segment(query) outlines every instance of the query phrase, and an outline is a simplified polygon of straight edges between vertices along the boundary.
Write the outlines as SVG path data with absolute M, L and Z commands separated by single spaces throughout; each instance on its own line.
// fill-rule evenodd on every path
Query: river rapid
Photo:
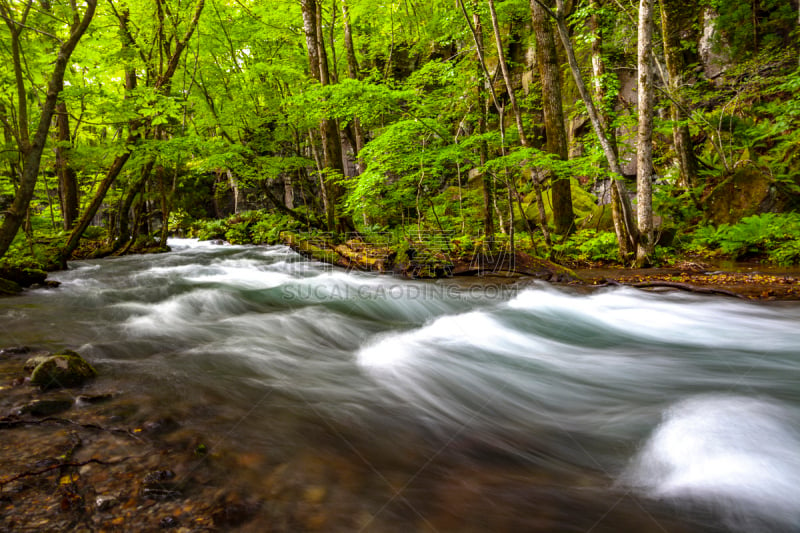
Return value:
M 225 468 L 215 476 L 261 502 L 252 530 L 389 531 L 800 531 L 800 304 L 763 305 L 722 298 L 613 289 L 584 294 L 534 283 L 418 282 L 345 271 L 306 260 L 285 247 L 219 246 L 176 238 L 172 253 L 77 262 L 53 276 L 62 286 L 0 300 L 0 347 L 18 345 L 77 350 L 96 366 L 100 375 L 93 388 L 116 391 L 135 414 L 123 423 L 167 419 L 180 431 L 192 433 Z

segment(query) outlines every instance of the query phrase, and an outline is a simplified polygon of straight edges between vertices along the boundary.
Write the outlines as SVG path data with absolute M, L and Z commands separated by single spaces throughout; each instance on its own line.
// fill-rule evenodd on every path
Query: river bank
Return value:
M 490 283 L 508 283 L 510 278 L 516 281 L 540 280 L 559 285 L 588 288 L 621 285 L 652 291 L 680 291 L 731 296 L 759 301 L 800 300 L 800 267 L 779 267 L 766 263 L 709 262 L 692 258 L 674 261 L 674 266 L 639 269 L 607 264 L 574 264 L 572 268 L 518 251 L 514 255 L 501 251 L 493 253 L 467 252 L 456 247 L 439 246 L 433 249 L 420 243 L 409 242 L 403 246 L 368 243 L 357 239 L 335 244 L 322 237 L 310 237 L 284 231 L 279 237 L 279 241 L 304 257 L 350 271 L 370 272 L 395 276 L 399 279 L 415 279 L 472 278 Z M 48 279 L 45 271 L 27 266 L 22 268 L 0 270 L 0 297 L 17 295 L 24 289 L 56 288 L 59 282 Z M 75 260 L 102 258 L 101 245 L 87 245 Z M 153 245 L 130 253 L 163 253 L 169 249 Z M 222 246 L 228 244 L 221 240 L 209 241 Z

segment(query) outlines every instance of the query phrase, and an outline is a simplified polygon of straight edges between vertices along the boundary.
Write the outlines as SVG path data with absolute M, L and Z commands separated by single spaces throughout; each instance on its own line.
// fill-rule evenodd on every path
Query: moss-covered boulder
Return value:
M 29 287 L 35 284 L 43 284 L 47 277 L 47 273 L 41 269 L 24 266 L 20 267 L 10 266 L 0 266 L 0 278 L 11 281 L 23 287 Z
M 77 353 L 66 349 L 63 353 L 55 354 L 41 361 L 34 369 L 31 376 L 31 383 L 44 389 L 79 386 L 96 376 L 97 371 Z
M 29 354 L 29 358 L 25 361 L 24 368 L 25 372 L 32 373 L 35 368 L 53 356 L 53 354 L 49 352 L 38 352 L 30 355 Z
M 16 294 L 22 291 L 22 287 L 18 284 L 12 281 L 0 278 L 0 296 L 7 296 L 11 295 Z
M 725 223 L 733 224 L 745 217 L 767 211 L 773 194 L 774 185 L 772 176 L 768 173 L 759 168 L 747 165 L 735 170 L 733 174 L 703 193 L 701 201 L 706 207 L 706 213 L 709 221 L 717 225 Z

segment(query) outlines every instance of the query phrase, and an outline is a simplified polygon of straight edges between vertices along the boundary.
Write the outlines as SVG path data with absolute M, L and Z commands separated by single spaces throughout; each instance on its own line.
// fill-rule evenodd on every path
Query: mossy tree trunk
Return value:
M 71 140 L 68 110 L 65 102 L 61 101 L 57 104 L 56 109 L 57 139 L 58 143 L 55 149 L 56 161 L 56 173 L 58 177 L 58 186 L 64 229 L 70 230 L 78 216 L 79 209 L 78 204 L 78 189 L 76 173 L 69 160 L 69 154 L 71 146 Z
M 554 36 L 551 23 L 544 9 L 536 1 L 531 1 L 531 12 L 536 41 L 536 56 L 542 88 L 542 100 L 546 137 L 546 150 L 564 160 L 568 159 L 568 145 L 562 103 L 560 67 L 556 51 Z M 556 233 L 567 236 L 574 228 L 574 216 L 572 204 L 570 181 L 550 173 L 553 208 L 553 216 Z

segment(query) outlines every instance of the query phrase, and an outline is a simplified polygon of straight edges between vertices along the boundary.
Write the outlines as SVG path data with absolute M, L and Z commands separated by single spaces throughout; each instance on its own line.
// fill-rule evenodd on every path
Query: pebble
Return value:
M 110 495 L 98 495 L 95 501 L 96 508 L 101 511 L 107 510 L 119 504 L 119 500 L 115 497 Z

